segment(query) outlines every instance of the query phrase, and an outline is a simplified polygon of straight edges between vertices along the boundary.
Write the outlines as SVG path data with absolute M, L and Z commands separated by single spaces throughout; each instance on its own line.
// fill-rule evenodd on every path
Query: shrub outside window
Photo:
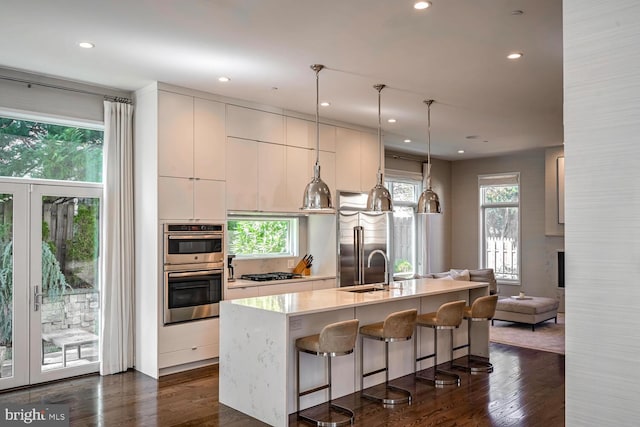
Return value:
M 293 257 L 297 255 L 298 249 L 298 218 L 246 218 L 238 218 L 228 221 L 228 241 L 229 253 L 234 254 L 239 258 Z
M 98 130 L 65 125 L 17 119 L 5 117 L 0 117 L 0 176 L 5 177 L 46 179 L 52 180 L 90 182 L 102 183 L 103 137 L 103 130 Z

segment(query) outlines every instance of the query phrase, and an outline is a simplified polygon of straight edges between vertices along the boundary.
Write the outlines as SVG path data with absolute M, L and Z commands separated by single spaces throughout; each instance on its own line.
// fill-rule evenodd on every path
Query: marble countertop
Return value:
M 237 279 L 233 281 L 227 281 L 227 288 L 231 289 L 236 288 L 241 288 L 274 285 L 278 284 L 296 283 L 308 281 L 330 279 L 335 279 L 337 276 L 321 275 L 315 275 L 311 276 L 301 276 L 303 277 L 287 280 L 256 281 Z
M 420 297 L 487 287 L 490 285 L 484 282 L 461 281 L 430 279 L 414 279 L 391 284 L 388 290 L 357 293 L 347 291 L 354 289 L 370 288 L 372 285 L 367 285 L 337 288 L 240 299 L 222 301 L 221 304 L 233 304 L 255 309 L 271 311 L 284 314 L 288 316 L 328 311 L 362 305 L 383 303 L 390 301 Z

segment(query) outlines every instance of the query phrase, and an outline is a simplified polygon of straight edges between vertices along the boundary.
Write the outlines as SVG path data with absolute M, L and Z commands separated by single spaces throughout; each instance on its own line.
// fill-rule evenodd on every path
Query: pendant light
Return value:
M 418 204 L 418 214 L 441 214 L 441 208 L 438 195 L 433 190 L 431 184 L 431 161 L 430 154 L 431 132 L 431 117 L 430 113 L 433 100 L 426 100 L 423 102 L 427 105 L 428 113 L 428 136 L 427 140 L 428 144 L 428 149 L 427 153 L 428 157 L 427 162 L 427 188 L 420 196 Z
M 316 160 L 314 168 L 314 174 L 312 179 L 307 185 L 303 197 L 303 205 L 300 210 L 311 211 L 324 211 L 322 210 L 332 211 L 333 209 L 330 190 L 326 183 L 320 178 L 319 149 L 319 131 L 320 127 L 319 122 L 319 72 L 325 67 L 319 64 L 315 64 L 310 67 L 316 74 Z
M 392 211 L 392 201 L 390 193 L 387 188 L 384 187 L 383 174 L 381 167 L 381 161 L 383 154 L 383 148 L 381 128 L 381 91 L 387 86 L 383 84 L 377 84 L 373 86 L 378 92 L 378 132 L 379 154 L 377 176 L 377 184 L 369 191 L 367 203 L 367 211 L 384 212 Z

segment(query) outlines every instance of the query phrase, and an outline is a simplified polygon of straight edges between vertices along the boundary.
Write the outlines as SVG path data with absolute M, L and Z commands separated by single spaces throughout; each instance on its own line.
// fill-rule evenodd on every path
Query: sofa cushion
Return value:
M 490 293 L 494 294 L 497 293 L 497 281 L 496 281 L 493 269 L 489 268 L 484 269 L 479 269 L 469 270 L 470 278 L 471 281 L 484 282 L 488 282 L 489 284 Z
M 449 275 L 453 280 L 468 281 L 470 280 L 470 274 L 469 270 L 465 269 L 466 270 L 458 270 L 452 269 L 449 271 Z

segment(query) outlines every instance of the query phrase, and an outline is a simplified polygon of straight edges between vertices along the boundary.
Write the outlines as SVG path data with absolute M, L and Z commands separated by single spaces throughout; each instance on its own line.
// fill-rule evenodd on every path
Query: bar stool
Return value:
M 416 379 L 424 381 L 434 386 L 439 387 L 447 385 L 460 385 L 460 378 L 457 374 L 439 369 L 438 368 L 437 346 L 438 330 L 450 330 L 451 338 L 450 360 L 453 361 L 453 329 L 458 328 L 462 321 L 464 308 L 467 301 L 462 300 L 443 304 L 438 308 L 437 312 L 422 314 L 417 317 L 416 325 L 422 327 L 429 327 L 433 329 L 434 333 L 434 354 L 420 357 L 416 357 Z M 433 376 L 430 378 L 418 375 L 418 362 L 434 356 Z
M 353 352 L 358 332 L 359 321 L 355 319 L 330 324 L 325 326 L 319 334 L 303 337 L 296 340 L 296 375 L 297 409 L 298 418 L 314 423 L 318 426 L 335 427 L 349 424 L 353 425 L 355 414 L 351 409 L 345 408 L 332 403 L 331 379 L 331 361 L 333 357 L 347 355 Z M 304 391 L 300 391 L 300 353 L 306 353 L 327 358 L 328 380 L 326 384 Z M 303 413 L 300 409 L 300 397 L 320 391 L 328 388 L 329 402 L 328 418 L 332 417 L 332 410 L 349 417 L 340 421 L 328 421 L 316 419 Z
M 385 405 L 393 405 L 403 403 L 407 403 L 411 404 L 412 399 L 412 395 L 409 391 L 389 384 L 389 342 L 404 341 L 411 339 L 414 331 L 417 314 L 416 308 L 402 311 L 389 314 L 383 322 L 379 322 L 360 327 L 361 342 L 360 361 L 361 373 L 360 384 L 361 396 L 368 399 L 383 403 Z M 364 339 L 366 338 L 385 342 L 385 367 L 377 370 L 366 373 L 364 371 Z M 385 371 L 385 389 L 399 392 L 405 397 L 391 398 L 387 395 L 383 396 L 378 396 L 364 392 L 364 377 L 376 374 Z
M 490 295 L 477 298 L 470 307 L 466 306 L 463 312 L 463 318 L 467 319 L 468 327 L 468 337 L 467 346 L 469 350 L 467 357 L 467 366 L 455 365 L 455 368 L 463 370 L 472 374 L 481 373 L 489 373 L 493 372 L 493 365 L 487 360 L 479 356 L 475 356 L 471 354 L 471 322 L 476 321 L 488 321 L 492 319 L 495 314 L 498 299 L 498 295 Z

